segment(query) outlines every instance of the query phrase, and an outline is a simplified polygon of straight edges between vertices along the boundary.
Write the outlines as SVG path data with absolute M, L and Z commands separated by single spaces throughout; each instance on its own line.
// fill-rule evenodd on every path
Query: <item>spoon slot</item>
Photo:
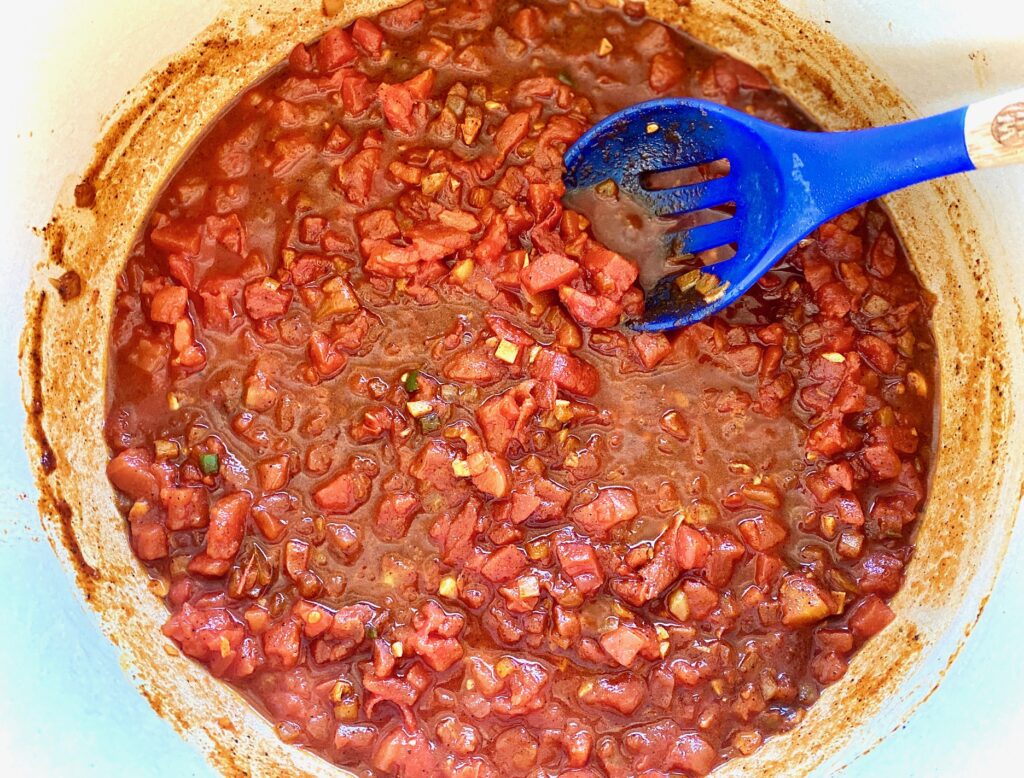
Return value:
M 706 161 L 689 160 L 683 165 L 643 172 L 639 176 L 640 187 L 648 191 L 667 190 L 722 178 L 728 175 L 731 168 L 729 160 L 723 157 Z
M 736 198 L 735 181 L 729 176 L 673 188 L 646 192 L 645 197 L 648 201 L 654 214 L 660 216 L 672 216 L 723 205 L 727 203 L 734 203 Z
M 736 211 L 735 203 L 731 202 L 712 207 L 690 211 L 678 216 L 675 223 L 674 230 L 681 233 L 702 226 L 712 224 L 732 218 Z

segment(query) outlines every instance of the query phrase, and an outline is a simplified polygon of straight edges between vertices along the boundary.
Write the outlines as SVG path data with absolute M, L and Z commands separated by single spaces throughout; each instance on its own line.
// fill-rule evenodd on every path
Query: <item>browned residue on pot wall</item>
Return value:
M 123 662 L 153 707 L 227 775 L 303 776 L 344 773 L 307 753 L 284 745 L 237 694 L 181 655 L 159 632 L 167 611 L 147 587 L 147 576 L 132 554 L 104 472 L 108 452 L 102 437 L 107 338 L 117 275 L 153 199 L 193 140 L 234 96 L 285 56 L 295 41 L 315 38 L 329 26 L 397 3 L 353 0 L 332 20 L 321 15 L 320 0 L 297 2 L 233 0 L 219 19 L 183 53 L 156 70 L 123 101 L 96 148 L 96 158 L 64 194 L 45 233 L 47 251 L 28 296 L 20 359 L 29 421 L 25 437 L 40 493 L 40 510 L 49 539 L 99 617 L 104 630 L 123 650 Z M 1007 436 L 1019 434 L 1007 348 L 987 269 L 960 182 L 947 180 L 886 199 L 910 254 L 937 301 L 934 319 L 943 393 L 933 489 L 906 584 L 893 603 L 900 618 L 856 656 L 845 679 L 829 688 L 798 729 L 773 739 L 753 757 L 726 763 L 718 775 L 802 775 L 836 754 L 871 717 L 894 707 L 903 715 L 935 688 L 958 643 L 939 643 L 950 630 L 970 632 L 1012 529 L 1012 513 L 995 509 L 1001 494 L 1020 495 L 1020 454 L 1010 448 Z M 767 0 L 697 0 L 683 8 L 671 0 L 652 0 L 648 11 L 706 42 L 763 68 L 822 124 L 835 130 L 900 120 L 908 115 L 899 96 L 834 39 Z M 860 751 L 874 744 L 863 736 L 853 746 Z

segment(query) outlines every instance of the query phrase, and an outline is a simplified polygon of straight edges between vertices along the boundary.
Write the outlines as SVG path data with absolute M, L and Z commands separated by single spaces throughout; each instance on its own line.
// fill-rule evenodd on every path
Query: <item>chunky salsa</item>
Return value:
M 119 493 L 132 544 L 171 611 L 163 631 L 184 652 L 242 691 L 275 725 L 279 736 L 367 776 L 698 776 L 797 724 L 824 687 L 842 678 L 854 651 L 895 617 L 886 602 L 900 587 L 928 477 L 935 393 L 928 304 L 882 209 L 870 204 L 825 224 L 725 314 L 669 335 L 633 333 L 619 323 L 643 311 L 637 261 L 596 241 L 587 217 L 562 205 L 563 151 L 597 118 L 634 102 L 662 95 L 693 95 L 721 101 L 786 125 L 807 127 L 808 120 L 758 72 L 637 13 L 576 3 L 418 0 L 296 46 L 285 64 L 249 90 L 210 129 L 166 186 L 120 278 L 112 329 L 107 437 L 113 453 L 107 474 Z

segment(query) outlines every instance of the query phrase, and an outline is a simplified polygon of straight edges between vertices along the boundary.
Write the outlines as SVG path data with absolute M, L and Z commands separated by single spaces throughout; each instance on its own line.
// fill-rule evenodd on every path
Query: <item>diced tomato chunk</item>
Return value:
M 556 551 L 560 565 L 565 573 L 570 578 L 582 594 L 587 595 L 599 589 L 604 581 L 604 574 L 595 551 L 590 544 L 583 542 L 561 542 L 556 545 Z
M 223 331 L 229 331 L 235 322 L 238 298 L 243 289 L 244 283 L 243 279 L 233 276 L 227 276 L 220 274 L 208 273 L 199 286 L 200 296 L 203 302 L 202 313 L 202 323 L 206 327 Z
M 377 738 L 377 727 L 367 724 L 347 724 L 341 723 L 336 729 L 334 739 L 334 746 L 340 753 L 364 755 L 371 749 Z
M 890 596 L 897 592 L 902 582 L 904 564 L 899 558 L 883 551 L 877 551 L 866 555 L 860 565 L 860 573 L 858 577 L 858 584 L 862 591 L 869 593 Z
M 673 348 L 667 337 L 662 333 L 641 333 L 633 338 L 633 346 L 645 370 L 652 370 L 672 354 Z
M 649 85 L 654 92 L 659 94 L 664 93 L 681 84 L 687 73 L 686 63 L 680 55 L 674 52 L 661 52 L 654 55 L 651 61 L 649 76 Z
M 852 295 L 842 282 L 835 281 L 824 284 L 816 293 L 816 302 L 825 315 L 838 318 L 842 317 L 849 313 L 853 304 Z
M 401 233 L 394 210 L 389 209 L 378 209 L 361 214 L 356 220 L 356 227 L 362 240 L 389 240 L 399 237 Z
M 161 524 L 145 522 L 139 522 L 131 524 L 131 534 L 133 547 L 138 557 L 144 561 L 152 561 L 166 557 L 169 552 L 168 538 L 166 529 Z
M 398 7 L 384 11 L 377 19 L 385 29 L 397 32 L 407 32 L 417 25 L 424 17 L 427 9 L 423 0 L 414 0 Z
M 516 577 L 528 565 L 528 559 L 522 550 L 514 546 L 505 546 L 490 554 L 486 561 L 481 569 L 482 574 L 489 580 L 496 583 L 504 583 Z
M 895 271 L 897 259 L 897 245 L 895 239 L 890 233 L 883 231 L 878 234 L 871 248 L 868 258 L 868 268 L 875 275 L 881 278 L 888 278 Z
M 195 264 L 193 259 L 182 254 L 175 253 L 168 256 L 167 260 L 168 264 L 169 275 L 189 290 L 195 290 Z
M 674 545 L 676 561 L 682 570 L 691 570 L 703 567 L 711 549 L 711 545 L 700 531 L 687 525 L 680 525 L 675 529 L 674 538 Z
M 840 520 L 849 525 L 854 526 L 860 526 L 864 524 L 865 518 L 863 509 L 859 500 L 854 494 L 842 494 L 836 498 L 836 504 Z
M 380 166 L 381 150 L 374 148 L 367 148 L 357 152 L 349 158 L 338 168 L 337 177 L 339 186 L 349 201 L 357 205 L 365 205 L 368 201 L 373 188 L 375 175 Z
M 311 73 L 313 66 L 313 59 L 307 46 L 300 43 L 295 46 L 289 55 L 288 61 L 291 69 L 300 73 Z
M 844 451 L 850 450 L 859 444 L 861 436 L 844 425 L 841 418 L 833 416 L 813 428 L 808 435 L 807 442 L 807 447 L 827 457 L 833 457 Z
M 700 620 L 707 618 L 719 603 L 719 596 L 712 587 L 702 581 L 696 580 L 686 580 L 683 584 L 683 589 L 688 607 L 690 616 L 695 619 Z
M 529 42 L 534 42 L 540 40 L 548 30 L 544 13 L 540 8 L 530 6 L 519 10 L 513 16 L 511 25 L 513 32 L 522 39 Z
M 343 351 L 336 347 L 335 343 L 323 332 L 316 332 L 311 335 L 308 345 L 308 352 L 310 360 L 317 373 L 323 378 L 330 378 L 338 374 L 345 366 L 348 360 L 347 356 Z
M 430 778 L 442 774 L 441 761 L 431 740 L 420 730 L 409 731 L 400 725 L 382 738 L 375 749 L 372 764 L 374 768 L 388 774 L 401 776 L 405 778 Z
M 865 463 L 875 476 L 877 478 L 882 480 L 896 478 L 901 472 L 901 460 L 891 444 L 884 443 L 865 447 L 862 454 Z
M 176 641 L 187 655 L 207 664 L 215 675 L 239 678 L 248 676 L 263 663 L 263 657 L 253 636 L 249 635 L 244 625 L 224 608 L 197 608 L 186 602 L 177 613 L 172 614 L 162 629 L 164 634 Z
M 598 392 L 600 380 L 597 370 L 589 363 L 578 357 L 550 347 L 545 347 L 539 351 L 530 366 L 530 373 L 533 378 L 552 381 L 562 389 L 584 396 L 592 396 Z
M 362 242 L 362 247 L 367 256 L 365 267 L 367 271 L 394 278 L 408 277 L 414 275 L 422 258 L 414 246 L 396 246 L 388 241 L 371 239 Z
M 315 282 L 332 271 L 333 265 L 327 257 L 310 254 L 300 254 L 288 268 L 295 286 L 303 286 Z
M 352 140 L 351 136 L 339 125 L 333 125 L 324 142 L 323 151 L 329 154 L 336 155 L 340 154 L 348 148 Z
M 417 124 L 413 116 L 416 104 L 412 93 L 404 86 L 400 84 L 382 84 L 379 89 L 379 95 L 385 118 L 391 127 L 405 134 L 410 135 L 417 129 Z
M 890 344 L 875 335 L 868 334 L 861 337 L 858 342 L 858 350 L 873 366 L 883 373 L 892 374 L 896 368 L 897 358 L 895 350 Z
M 879 632 L 895 619 L 895 615 L 889 606 L 875 594 L 869 594 L 859 603 L 852 610 L 849 617 L 850 628 L 855 635 L 862 640 L 871 637 Z
M 107 463 L 107 476 L 116 488 L 135 500 L 155 501 L 159 493 L 159 485 L 151 467 L 153 463 L 152 457 L 147 450 L 140 448 L 130 448 L 121 452 Z
M 376 473 L 376 465 L 360 458 L 353 458 L 346 467 L 329 481 L 313 491 L 313 499 L 317 506 L 330 513 L 344 515 L 351 513 L 368 501 L 372 487 L 372 478 Z
M 601 676 L 592 684 L 582 689 L 579 699 L 585 704 L 614 711 L 624 715 L 631 715 L 640 705 L 646 692 L 646 685 L 642 679 L 631 673 L 626 673 L 616 676 Z
M 465 560 L 470 554 L 479 514 L 479 503 L 471 499 L 456 514 L 446 513 L 437 519 L 431 529 L 430 535 L 440 548 L 442 561 L 448 564 L 454 564 Z
M 188 572 L 210 578 L 216 578 L 225 576 L 230 568 L 232 560 L 215 558 L 204 552 L 202 552 L 193 557 L 187 567 Z
M 244 288 L 244 303 L 247 311 L 253 319 L 265 319 L 284 315 L 288 310 L 293 294 L 292 290 L 282 286 L 269 277 L 249 284 Z
M 748 345 L 738 346 L 728 349 L 724 355 L 724 359 L 737 369 L 741 373 L 745 375 L 753 375 L 757 373 L 761 362 L 762 349 L 753 343 Z
M 351 32 L 352 37 L 355 43 L 364 51 L 368 54 L 375 57 L 380 55 L 383 47 L 384 39 L 383 31 L 372 22 L 363 18 L 359 18 L 354 22 Z
M 600 490 L 597 496 L 593 501 L 575 508 L 571 515 L 571 519 L 592 537 L 603 537 L 614 525 L 630 521 L 638 515 L 639 511 L 635 494 L 632 489 L 625 487 L 607 487 Z
M 560 300 L 575 320 L 584 325 L 592 327 L 607 328 L 616 326 L 623 309 L 621 305 L 606 297 L 595 296 L 567 285 L 563 285 L 558 288 Z
M 486 443 L 491 450 L 504 454 L 514 439 L 522 441 L 528 422 L 539 409 L 549 409 L 554 401 L 553 384 L 546 382 L 527 381 L 513 387 L 501 394 L 490 397 L 477 408 L 476 416 Z
M 744 547 L 734 535 L 728 532 L 709 532 L 712 548 L 705 565 L 705 574 L 708 581 L 714 586 L 724 588 L 731 578 L 736 565 L 744 555 Z
M 150 317 L 153 321 L 168 324 L 174 324 L 186 315 L 188 299 L 188 290 L 182 286 L 168 286 L 161 289 L 154 294 L 150 307 Z
M 512 473 L 508 461 L 502 456 L 486 451 L 473 454 L 468 458 L 468 465 L 472 475 L 471 479 L 474 486 L 482 492 L 492 497 L 503 498 L 508 495 L 512 485 Z
M 281 622 L 271 627 L 262 636 L 264 654 L 272 664 L 282 669 L 289 669 L 295 666 L 298 662 L 301 646 L 301 631 L 302 623 L 299 619 L 290 616 Z
M 714 747 L 698 734 L 692 733 L 683 733 L 678 739 L 669 756 L 668 764 L 671 768 L 683 770 L 690 774 L 697 776 L 703 776 L 709 773 L 717 760 L 718 756 Z
M 818 235 L 820 243 L 825 254 L 833 261 L 837 263 L 844 262 L 857 262 L 861 260 L 863 251 L 861 238 L 838 225 L 837 221 L 828 222 L 819 228 Z
M 413 518 L 420 508 L 420 502 L 417 496 L 410 492 L 396 492 L 384 496 L 378 506 L 375 516 L 375 529 L 382 538 L 393 541 L 404 537 Z
M 456 450 L 443 440 L 430 439 L 420 450 L 409 465 L 409 473 L 412 477 L 429 483 L 439 490 L 454 487 L 457 482 L 452 469 L 452 464 L 457 456 Z
M 207 492 L 203 487 L 169 487 L 161 490 L 160 496 L 167 509 L 166 527 L 172 531 L 179 531 L 189 529 L 199 529 L 207 526 L 209 518 L 209 506 Z
M 794 573 L 785 576 L 780 588 L 780 597 L 783 613 L 782 618 L 783 624 L 790 627 L 805 626 L 819 622 L 832 613 L 834 608 L 831 596 L 816 580 Z
M 206 225 L 207 231 L 218 243 L 236 254 L 242 255 L 245 251 L 245 228 L 236 212 L 225 216 L 213 214 L 206 218 Z
M 333 27 L 322 37 L 316 46 L 316 57 L 317 65 L 321 73 L 329 73 L 353 61 L 358 55 L 350 36 L 343 28 Z
M 245 522 L 252 499 L 248 492 L 239 492 L 218 499 L 209 509 L 209 526 L 206 538 L 206 554 L 215 559 L 230 560 L 234 558 L 241 544 L 245 529 Z
M 640 652 L 646 645 L 648 641 L 647 637 L 637 629 L 627 626 L 620 626 L 603 634 L 600 639 L 601 646 L 616 662 L 625 667 L 630 667 Z
M 632 287 L 639 275 L 638 266 L 632 261 L 594 241 L 588 241 L 582 259 L 582 264 L 592 276 L 594 285 L 600 294 L 616 302 Z
M 426 114 L 423 102 L 430 93 L 434 80 L 434 71 L 427 70 L 417 76 L 401 84 L 382 84 L 378 92 L 385 119 L 392 128 L 406 135 L 412 135 L 425 120 Z
M 765 514 L 760 514 L 740 521 L 739 530 L 745 541 L 754 550 L 763 552 L 771 549 L 784 541 L 787 535 L 787 531 L 785 527 L 769 515 Z
M 200 250 L 203 232 L 202 224 L 179 221 L 172 221 L 163 226 L 152 230 L 150 234 L 150 239 L 155 246 L 169 253 L 177 253 L 190 256 L 198 255 Z
M 462 658 L 464 651 L 457 638 L 465 625 L 465 617 L 460 614 L 452 614 L 447 612 L 432 600 L 428 600 L 415 614 L 411 623 L 411 628 L 401 629 L 402 641 L 407 648 L 424 659 L 431 668 L 439 672 L 446 670 Z
M 567 284 L 579 275 L 580 267 L 576 261 L 558 253 L 548 252 L 539 256 L 520 271 L 520 280 L 524 288 L 531 294 L 538 294 L 544 291 L 553 290 Z
M 490 385 L 500 380 L 506 373 L 505 364 L 497 359 L 493 348 L 482 344 L 457 353 L 447 360 L 443 368 L 443 373 L 446 378 L 459 383 L 472 385 L 480 387 Z
M 504 159 L 510 151 L 514 149 L 526 136 L 529 130 L 530 122 L 530 112 L 526 111 L 514 112 L 506 117 L 495 133 L 493 141 L 500 159 Z
M 830 684 L 836 682 L 844 676 L 848 668 L 848 661 L 843 655 L 835 651 L 822 651 L 812 658 L 809 667 L 811 673 L 821 684 Z
M 374 103 L 378 95 L 378 88 L 365 76 L 361 74 L 347 74 L 343 82 L 341 88 L 342 101 L 347 113 L 353 116 L 358 116 L 366 112 Z M 342 139 L 336 137 L 336 141 Z
M 503 317 L 493 314 L 487 314 L 484 318 L 491 330 L 500 338 L 525 348 L 534 345 L 535 340 L 529 333 L 513 324 Z

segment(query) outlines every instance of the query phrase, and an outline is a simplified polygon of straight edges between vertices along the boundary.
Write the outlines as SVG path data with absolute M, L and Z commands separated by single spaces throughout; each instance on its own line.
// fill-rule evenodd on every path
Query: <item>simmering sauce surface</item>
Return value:
M 184 652 L 239 689 L 274 723 L 280 736 L 366 776 L 696 776 L 797 724 L 824 687 L 842 677 L 853 652 L 895 617 L 886 602 L 901 585 L 929 469 L 935 386 L 927 301 L 882 210 L 870 204 L 822 226 L 726 313 L 671 335 L 638 335 L 618 326 L 644 306 L 638 270 L 654 249 L 616 252 L 597 241 L 602 228 L 562 204 L 563 151 L 594 121 L 633 102 L 670 94 L 713 99 L 792 127 L 808 122 L 761 74 L 649 20 L 571 3 L 413 2 L 296 48 L 286 64 L 246 92 L 209 130 L 167 185 L 121 276 L 112 332 L 106 433 L 112 452 L 107 474 L 119 492 L 133 548 L 149 568 L 170 612 L 164 631 Z

